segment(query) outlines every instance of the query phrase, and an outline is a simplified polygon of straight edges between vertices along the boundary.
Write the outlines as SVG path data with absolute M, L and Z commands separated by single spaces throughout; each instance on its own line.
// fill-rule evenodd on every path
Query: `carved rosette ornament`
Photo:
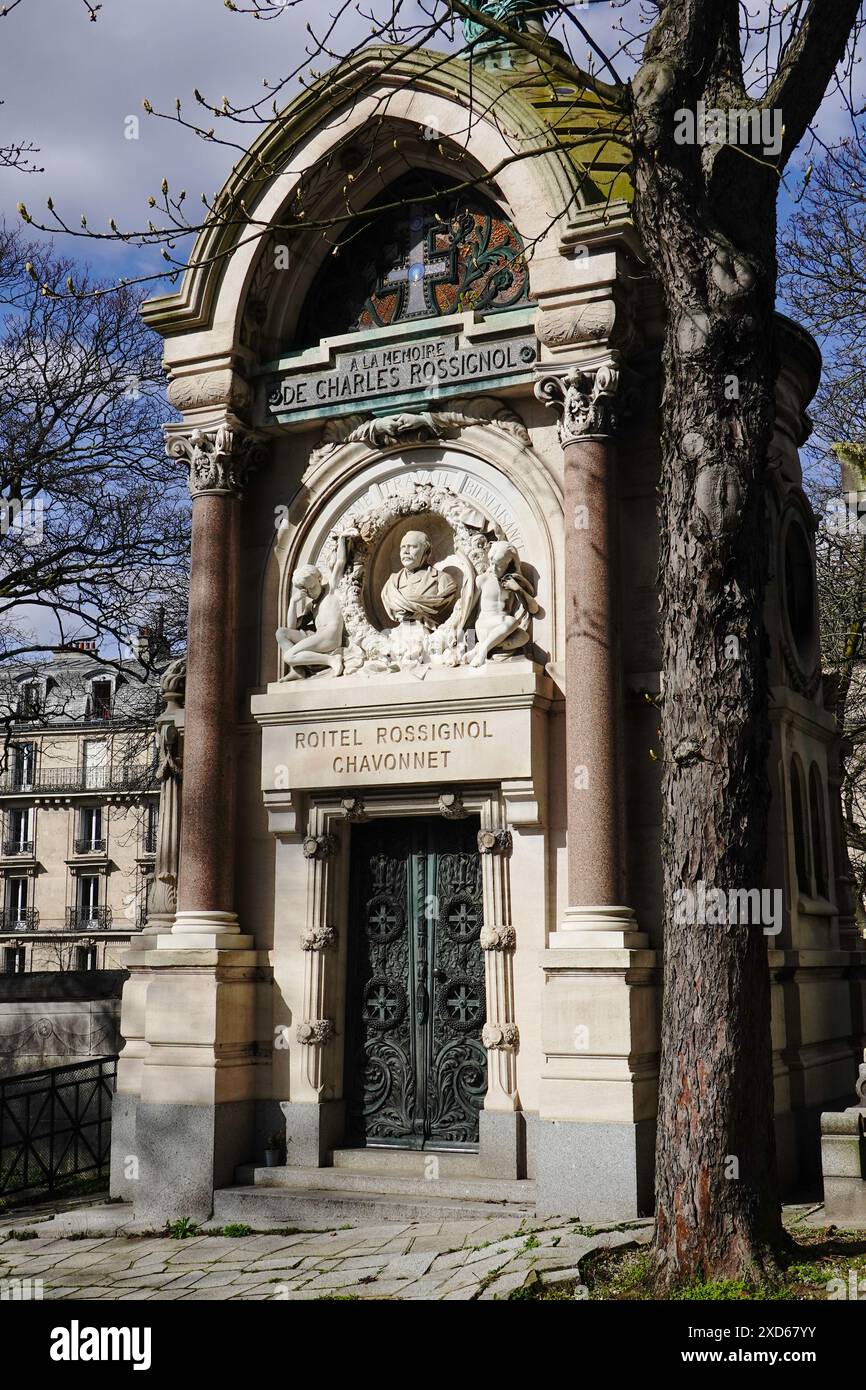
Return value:
M 498 854 L 502 855 L 509 854 L 512 848 L 512 836 L 510 831 L 505 829 L 483 829 L 478 832 L 477 840 L 479 852 L 483 854 Z
M 443 792 L 438 799 L 439 812 L 445 819 L 456 820 L 465 818 L 467 814 L 460 796 L 458 792 Z
M 335 1034 L 335 1025 L 331 1019 L 316 1019 L 314 1020 L 305 1020 L 298 1025 L 296 1037 L 299 1043 L 305 1046 L 325 1046 Z
M 332 926 L 327 925 L 323 926 L 308 926 L 302 932 L 300 938 L 302 949 L 306 951 L 321 951 L 331 948 L 336 944 L 338 936 L 337 929 Z
M 189 470 L 188 483 L 192 499 L 204 495 L 228 495 L 240 498 L 250 472 L 264 461 L 268 443 L 263 438 L 238 425 L 223 424 L 209 429 L 195 429 L 188 435 L 173 435 L 165 446 L 168 457 L 186 461 Z
M 518 1026 L 514 1023 L 485 1023 L 482 1032 L 482 1044 L 488 1050 L 516 1049 L 519 1045 L 519 1033 Z
M 640 397 L 635 374 L 622 364 L 617 353 L 601 363 L 582 367 L 575 366 L 562 375 L 546 375 L 536 383 L 535 394 L 538 400 L 560 412 L 559 435 L 563 446 L 589 439 L 613 439 L 619 434 L 624 424 L 636 411 Z
M 326 858 L 337 851 L 337 841 L 335 836 L 328 834 L 306 836 L 302 846 L 304 857 L 309 860 Z
M 480 935 L 480 943 L 482 950 L 499 952 L 513 950 L 516 945 L 516 935 L 515 928 L 509 925 L 503 926 L 485 925 L 482 929 Z

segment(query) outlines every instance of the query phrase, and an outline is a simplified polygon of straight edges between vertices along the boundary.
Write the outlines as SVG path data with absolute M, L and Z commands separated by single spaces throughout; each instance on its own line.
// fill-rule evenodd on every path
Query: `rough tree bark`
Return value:
M 660 597 L 663 635 L 663 854 L 665 901 L 665 975 L 657 1155 L 657 1270 L 662 1285 L 693 1277 L 758 1276 L 772 1271 L 783 1240 L 775 1163 L 767 939 L 759 924 L 733 926 L 676 924 L 677 889 L 751 889 L 762 885 L 766 849 L 768 718 L 767 643 L 762 616 L 768 562 L 764 502 L 768 446 L 774 425 L 776 241 L 776 199 L 781 168 L 817 109 L 858 13 L 859 0 L 812 0 L 793 45 L 763 100 L 767 110 L 781 109 L 786 133 L 779 157 L 767 156 L 756 146 L 677 144 L 673 137 L 676 110 L 752 108 L 743 84 L 737 0 L 667 0 L 647 41 L 643 64 L 631 87 L 636 221 L 668 311 L 663 356 Z

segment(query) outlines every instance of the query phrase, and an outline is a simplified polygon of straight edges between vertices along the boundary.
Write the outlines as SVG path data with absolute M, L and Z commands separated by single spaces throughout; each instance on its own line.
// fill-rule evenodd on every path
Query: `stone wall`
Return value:
M 67 1065 L 92 1058 L 116 1054 L 120 1047 L 120 999 L 127 972 L 118 969 L 94 972 L 47 972 L 0 978 L 0 1077 Z

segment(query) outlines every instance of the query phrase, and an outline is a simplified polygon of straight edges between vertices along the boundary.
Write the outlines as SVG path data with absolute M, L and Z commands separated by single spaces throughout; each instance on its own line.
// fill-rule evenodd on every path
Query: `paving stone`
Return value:
M 519 1269 L 503 1273 L 483 1289 L 479 1296 L 479 1301 L 491 1301 L 499 1299 L 507 1299 L 512 1292 L 523 1287 L 529 1282 L 535 1282 L 535 1277 L 532 1271 Z
M 427 1273 L 435 1259 L 435 1255 L 429 1252 L 416 1252 L 403 1255 L 391 1260 L 384 1269 L 385 1278 L 404 1278 L 419 1277 Z
M 579 1284 L 583 1282 L 580 1267 L 574 1267 L 545 1272 L 542 1276 L 542 1283 L 547 1287 L 553 1287 L 574 1281 Z

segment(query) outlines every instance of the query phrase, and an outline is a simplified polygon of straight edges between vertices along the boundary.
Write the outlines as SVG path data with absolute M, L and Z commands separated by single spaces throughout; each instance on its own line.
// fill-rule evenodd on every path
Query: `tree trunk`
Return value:
M 656 1173 L 657 1204 L 656 1259 L 660 1283 L 768 1273 L 783 1240 L 775 1163 L 768 943 L 760 921 L 732 924 L 729 892 L 763 887 L 769 795 L 766 766 L 769 743 L 767 641 L 762 618 L 768 553 L 765 489 L 768 447 L 774 424 L 775 175 L 736 149 L 705 151 L 655 139 L 654 111 L 640 105 L 647 88 L 636 83 L 633 119 L 636 135 L 636 218 L 652 269 L 663 288 L 667 317 L 663 354 L 660 593 L 663 643 L 663 859 L 665 912 L 664 985 Z M 721 91 L 684 92 L 678 105 L 728 105 Z M 700 918 L 702 889 L 708 908 L 704 922 Z

